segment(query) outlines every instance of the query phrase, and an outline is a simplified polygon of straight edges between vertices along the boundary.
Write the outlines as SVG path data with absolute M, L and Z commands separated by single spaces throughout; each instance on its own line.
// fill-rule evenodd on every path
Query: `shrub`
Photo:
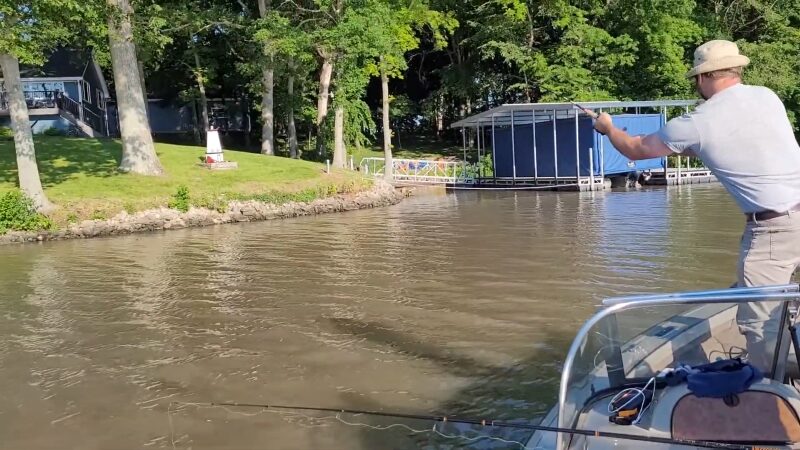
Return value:
M 221 194 L 211 194 L 198 198 L 193 199 L 192 204 L 198 207 L 216 211 L 220 213 L 228 211 L 230 196 L 223 193 Z
M 176 193 L 172 196 L 172 200 L 170 201 L 168 206 L 171 208 L 176 209 L 182 212 L 188 212 L 190 205 L 190 197 L 188 187 L 182 185 L 178 187 L 178 188 Z
M 22 191 L 15 189 L 0 196 L 0 233 L 4 233 L 10 230 L 23 231 L 34 231 L 51 229 L 53 225 L 49 218 L 35 211 L 32 200 L 26 196 Z
M 60 136 L 66 136 L 67 133 L 63 130 L 54 127 L 50 127 L 50 128 L 45 129 L 41 134 L 45 136 L 49 136 L 53 137 Z
M 92 220 L 107 220 L 108 218 L 107 214 L 103 211 L 99 210 L 94 210 L 90 216 L 91 221 Z
M 4 126 L 0 126 L 0 139 L 13 139 L 13 130 L 9 127 Z
M 135 214 L 137 211 L 136 205 L 133 202 L 127 201 L 123 203 L 123 210 L 128 214 Z

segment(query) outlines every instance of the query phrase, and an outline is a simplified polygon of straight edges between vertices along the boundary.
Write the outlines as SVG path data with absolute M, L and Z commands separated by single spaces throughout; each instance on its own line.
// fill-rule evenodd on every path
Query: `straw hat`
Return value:
M 739 53 L 738 46 L 733 42 L 725 40 L 712 40 L 698 47 L 694 53 L 694 66 L 691 70 L 687 72 L 686 77 L 690 78 L 700 74 L 719 70 L 747 66 L 751 59 Z

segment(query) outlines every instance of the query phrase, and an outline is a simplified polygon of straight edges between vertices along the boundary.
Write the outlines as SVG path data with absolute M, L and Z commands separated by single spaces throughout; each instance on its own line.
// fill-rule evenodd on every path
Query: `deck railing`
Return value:
M 104 118 L 100 115 L 89 109 L 77 101 L 65 95 L 60 91 L 23 91 L 26 103 L 29 110 L 45 109 L 58 109 L 69 113 L 76 119 L 82 121 L 88 125 L 94 130 L 103 134 L 107 134 Z M 4 91 L 0 91 L 0 112 L 9 110 L 8 93 Z
M 458 161 L 410 159 L 392 158 L 392 172 L 394 180 L 399 181 L 433 184 L 468 183 L 473 181 L 476 174 L 476 169 L 473 165 Z M 361 171 L 368 175 L 383 175 L 385 171 L 385 163 L 384 158 L 374 157 L 362 158 L 359 166 Z

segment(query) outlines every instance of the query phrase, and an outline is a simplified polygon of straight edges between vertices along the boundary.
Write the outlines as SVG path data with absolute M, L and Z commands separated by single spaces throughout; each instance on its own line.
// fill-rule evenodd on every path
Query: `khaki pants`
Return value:
M 788 284 L 795 270 L 800 264 L 800 212 L 793 212 L 789 215 L 758 222 L 748 222 L 741 241 L 738 269 L 738 286 L 760 286 Z M 766 372 L 770 372 L 778 331 L 781 327 L 780 321 L 781 303 L 742 304 L 738 307 L 737 321 L 741 333 L 745 335 L 750 362 Z

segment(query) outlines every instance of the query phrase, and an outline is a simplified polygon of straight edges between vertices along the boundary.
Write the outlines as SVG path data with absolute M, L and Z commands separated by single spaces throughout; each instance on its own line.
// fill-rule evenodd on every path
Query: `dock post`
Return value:
M 557 114 L 557 110 L 553 109 L 553 138 L 554 160 L 554 182 L 557 186 L 558 182 L 558 163 L 557 146 L 558 148 L 557 141 L 557 120 L 556 118 Z
M 515 113 L 513 109 L 511 111 L 511 139 L 512 161 L 512 186 L 516 181 L 516 166 L 515 143 Z
M 532 116 L 532 125 L 533 147 L 533 152 L 534 174 L 534 184 L 538 184 L 538 176 L 537 157 L 536 134 L 536 110 L 532 108 L 531 112 Z
M 581 178 L 580 171 L 579 148 L 580 150 L 579 141 L 579 115 L 577 110 L 575 110 L 575 119 L 574 123 L 575 127 L 575 135 L 576 141 L 575 145 L 576 155 L 576 181 L 578 185 L 578 189 L 580 190 L 580 184 Z
M 497 182 L 496 163 L 496 154 L 495 131 L 495 115 L 493 112 L 492 116 L 492 159 L 493 165 L 492 169 L 493 175 L 493 182 L 496 186 Z

